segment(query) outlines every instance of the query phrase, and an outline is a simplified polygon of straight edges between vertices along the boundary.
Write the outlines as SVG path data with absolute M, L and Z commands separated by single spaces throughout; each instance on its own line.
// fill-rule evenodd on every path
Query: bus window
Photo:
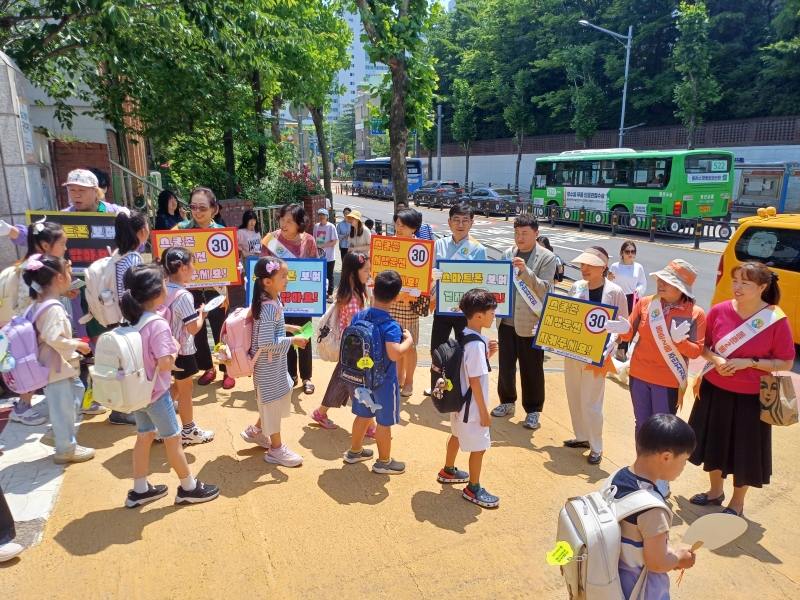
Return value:
M 575 185 L 582 186 L 589 186 L 594 187 L 598 185 L 600 172 L 599 169 L 599 162 L 579 162 L 576 164 L 575 175 Z
M 634 161 L 627 159 L 614 161 L 615 172 L 614 183 L 614 187 L 628 187 Z
M 547 185 L 555 185 L 553 179 L 553 175 L 555 163 L 549 162 L 538 162 L 537 160 L 535 168 L 534 185 L 536 189 L 543 189 L 547 187 Z
M 562 161 L 554 163 L 553 178 L 552 185 L 569 186 L 573 186 L 575 179 L 575 163 L 571 161 Z
M 645 159 L 637 159 L 633 182 L 636 187 L 643 187 L 663 189 L 667 185 L 671 168 L 671 159 L 666 160 L 651 158 Z
M 690 155 L 685 157 L 685 170 L 687 174 L 704 173 L 729 173 L 731 165 L 731 157 L 728 155 L 705 154 L 707 155 Z

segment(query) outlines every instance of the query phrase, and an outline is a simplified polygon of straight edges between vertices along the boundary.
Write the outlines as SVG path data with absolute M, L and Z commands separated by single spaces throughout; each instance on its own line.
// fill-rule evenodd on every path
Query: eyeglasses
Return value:
M 623 254 L 634 255 L 636 255 L 636 250 L 627 250 L 623 251 Z
M 190 203 L 189 207 L 191 211 L 200 212 L 205 212 L 209 210 L 210 206 L 191 204 Z
M 471 224 L 473 220 L 465 219 L 452 219 L 452 223 L 457 226 L 467 226 Z

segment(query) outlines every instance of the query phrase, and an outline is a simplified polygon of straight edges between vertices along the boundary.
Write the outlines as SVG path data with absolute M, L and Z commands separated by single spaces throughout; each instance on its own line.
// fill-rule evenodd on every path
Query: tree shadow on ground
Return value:
M 732 542 L 712 552 L 717 555 L 734 558 L 742 556 L 750 556 L 764 563 L 775 564 L 784 564 L 781 560 L 763 547 L 760 543 L 764 536 L 766 530 L 761 524 L 744 517 L 747 522 L 748 528 L 744 534 Z M 674 512 L 690 525 L 700 517 L 709 514 L 721 512 L 721 508 L 712 506 L 704 507 L 691 504 L 688 498 L 680 496 L 675 498 L 678 507 Z
M 260 487 L 288 482 L 290 477 L 289 472 L 298 469 L 285 467 L 264 461 L 263 457 L 265 450 L 261 448 L 254 448 L 240 451 L 236 454 L 244 459 L 239 461 L 234 456 L 222 455 L 206 463 L 195 476 L 202 481 L 218 486 L 220 490 L 220 495 L 229 498 L 235 498 L 243 496 Z
M 109 423 L 107 415 L 97 415 L 87 420 L 86 415 L 78 430 L 76 436 L 78 444 L 96 449 L 100 449 L 113 447 L 118 442 L 127 437 L 136 437 L 136 426 L 124 425 L 113 425 Z
M 62 474 L 62 470 L 53 465 L 53 456 L 47 455 L 31 461 L 25 461 L 8 465 L 0 471 L 0 481 L 9 480 L 3 484 L 2 490 L 6 494 L 19 493 L 18 490 L 23 489 L 26 493 L 39 488 L 51 482 Z M 11 484 L 15 480 L 13 475 L 20 470 L 25 476 L 20 483 Z
M 386 485 L 392 476 L 382 474 L 372 473 L 369 467 L 363 463 L 359 463 L 352 465 L 343 462 L 341 468 L 325 470 L 318 479 L 318 486 L 336 502 L 343 505 L 358 504 L 376 505 L 387 499 L 389 494 Z
M 255 396 L 255 391 L 234 391 L 222 402 L 222 406 L 227 408 L 244 409 L 257 412 L 258 408 Z
M 598 465 L 591 465 L 587 463 L 588 450 L 567 448 L 562 446 L 544 446 L 540 448 L 533 447 L 532 450 L 538 454 L 547 454 L 550 458 L 542 464 L 549 471 L 557 475 L 572 477 L 573 476 L 582 476 L 589 483 L 596 483 L 604 480 L 611 475 Z M 586 451 L 584 455 L 582 450 Z
M 351 436 L 348 431 L 340 427 L 333 430 L 327 430 L 315 424 L 303 427 L 303 435 L 298 442 L 302 447 L 308 449 L 317 458 L 324 460 L 333 460 L 342 459 L 343 455 L 347 452 L 351 444 Z
M 419 491 L 412 496 L 411 507 L 418 522 L 429 522 L 438 528 L 452 531 L 462 534 L 466 533 L 467 526 L 477 522 L 478 516 L 482 510 L 479 506 L 459 499 L 462 494 L 462 488 L 458 486 L 443 485 L 439 494 L 429 491 Z
M 102 465 L 113 475 L 119 479 L 128 479 L 132 478 L 132 459 L 133 449 L 126 449 L 103 461 Z M 172 472 L 171 467 L 167 459 L 166 449 L 163 443 L 156 443 L 154 442 L 151 447 L 148 464 L 148 474 L 156 473 L 165 474 Z M 188 464 L 192 465 L 196 460 L 194 455 L 184 449 L 184 451 Z

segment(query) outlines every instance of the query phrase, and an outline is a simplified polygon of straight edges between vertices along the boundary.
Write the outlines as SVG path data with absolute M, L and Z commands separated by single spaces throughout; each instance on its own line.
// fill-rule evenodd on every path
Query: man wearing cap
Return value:
M 556 261 L 554 254 L 537 243 L 539 226 L 537 218 L 531 214 L 522 214 L 514 220 L 515 245 L 503 253 L 502 260 L 512 262 L 515 288 L 513 304 L 513 317 L 498 319 L 497 324 L 499 343 L 499 370 L 498 393 L 501 404 L 492 411 L 492 415 L 498 417 L 514 415 L 517 397 L 516 384 L 516 370 L 519 363 L 523 408 L 527 414 L 524 426 L 535 431 L 540 427 L 539 420 L 545 398 L 545 387 L 543 367 L 544 351 L 533 347 L 533 331 L 537 327 L 542 308 L 542 300 L 548 292 L 550 284 L 555 275 Z
M 609 332 L 618 333 L 622 341 L 631 341 L 638 331 L 639 339 L 630 359 L 630 390 L 634 411 L 637 434 L 645 421 L 653 414 L 676 414 L 687 385 L 688 371 L 688 359 L 697 358 L 703 353 L 705 339 L 706 319 L 704 311 L 696 305 L 692 287 L 697 277 L 697 270 L 689 263 L 680 259 L 675 259 L 663 269 L 650 274 L 657 282 L 657 294 L 640 299 L 633 309 L 630 320 L 620 319 L 608 322 L 606 327 Z M 665 497 L 669 495 L 669 487 L 666 482 L 658 481 L 659 490 Z
M 606 370 L 566 356 L 564 360 L 564 377 L 569 409 L 575 438 L 564 441 L 564 445 L 571 448 L 590 448 L 588 459 L 589 464 L 598 465 L 602 458 L 603 407 Z M 586 249 L 571 262 L 579 265 L 583 279 L 575 282 L 568 293 L 570 297 L 617 307 L 617 319 L 628 318 L 627 298 L 622 288 L 607 279 L 609 257 L 605 249 L 595 246 Z M 604 353 L 605 364 L 610 364 L 611 360 L 609 356 L 616 344 L 616 336 L 613 336 Z
M 338 240 L 338 235 L 335 227 L 328 222 L 329 212 L 324 208 L 320 208 L 317 212 L 317 223 L 314 228 L 314 236 L 320 256 L 326 258 L 327 262 L 327 277 L 328 283 L 327 290 L 327 294 L 329 298 L 333 295 L 334 285 L 335 250 Z

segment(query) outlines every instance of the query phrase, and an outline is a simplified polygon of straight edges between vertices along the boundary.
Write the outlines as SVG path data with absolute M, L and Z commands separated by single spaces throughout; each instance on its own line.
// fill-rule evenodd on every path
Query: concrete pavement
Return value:
M 343 427 L 330 432 L 314 425 L 309 415 L 320 402 L 334 365 L 314 360 L 315 395 L 295 393 L 291 417 L 284 422 L 283 440 L 306 458 L 301 468 L 289 469 L 263 462 L 263 450 L 245 444 L 238 433 L 257 416 L 251 380 L 238 380 L 235 390 L 223 391 L 219 384 L 195 388 L 196 422 L 217 432 L 213 443 L 188 448 L 187 456 L 196 477 L 221 486 L 221 496 L 211 503 L 183 508 L 171 504 L 178 481 L 169 470 L 163 446 L 153 447 L 150 482 L 170 485 L 170 496 L 138 510 L 122 507 L 131 482 L 132 427 L 111 427 L 103 417 L 88 417 L 80 428 L 78 442 L 98 448 L 95 460 L 67 467 L 60 496 L 45 529 L 42 543 L 0 567 L 0 586 L 4 598 L 298 598 L 364 597 L 423 598 L 566 598 L 558 569 L 545 564 L 545 553 L 554 547 L 557 515 L 566 498 L 596 489 L 604 477 L 633 460 L 633 420 L 628 392 L 616 382 L 607 381 L 604 460 L 599 467 L 589 466 L 580 451 L 563 448 L 561 442 L 572 435 L 561 373 L 546 373 L 547 400 L 540 430 L 533 433 L 521 427 L 524 415 L 492 420 L 492 447 L 486 454 L 482 483 L 502 500 L 498 510 L 484 510 L 461 499 L 460 490 L 437 483 L 449 427 L 420 392 L 427 382 L 427 368 L 417 368 L 414 397 L 403 403 L 402 423 L 393 430 L 393 457 L 407 462 L 407 473 L 392 477 L 369 472 L 369 463 L 346 465 L 341 459 L 349 444 L 350 409 L 333 409 L 330 416 Z M 747 506 L 748 532 L 736 542 L 716 552 L 699 551 L 696 569 L 687 572 L 680 589 L 673 584 L 672 598 L 800 598 L 800 544 L 795 507 L 798 490 L 795 464 L 796 444 L 794 428 L 774 428 L 774 483 L 749 494 Z M 674 485 L 671 503 L 676 515 L 670 541 L 677 543 L 690 523 L 709 510 L 689 505 L 687 498 L 708 486 L 704 472 L 690 465 Z M 465 468 L 468 458 L 461 453 L 457 464 Z M 494 397 L 497 372 L 491 374 Z M 680 415 L 688 418 L 689 405 Z

